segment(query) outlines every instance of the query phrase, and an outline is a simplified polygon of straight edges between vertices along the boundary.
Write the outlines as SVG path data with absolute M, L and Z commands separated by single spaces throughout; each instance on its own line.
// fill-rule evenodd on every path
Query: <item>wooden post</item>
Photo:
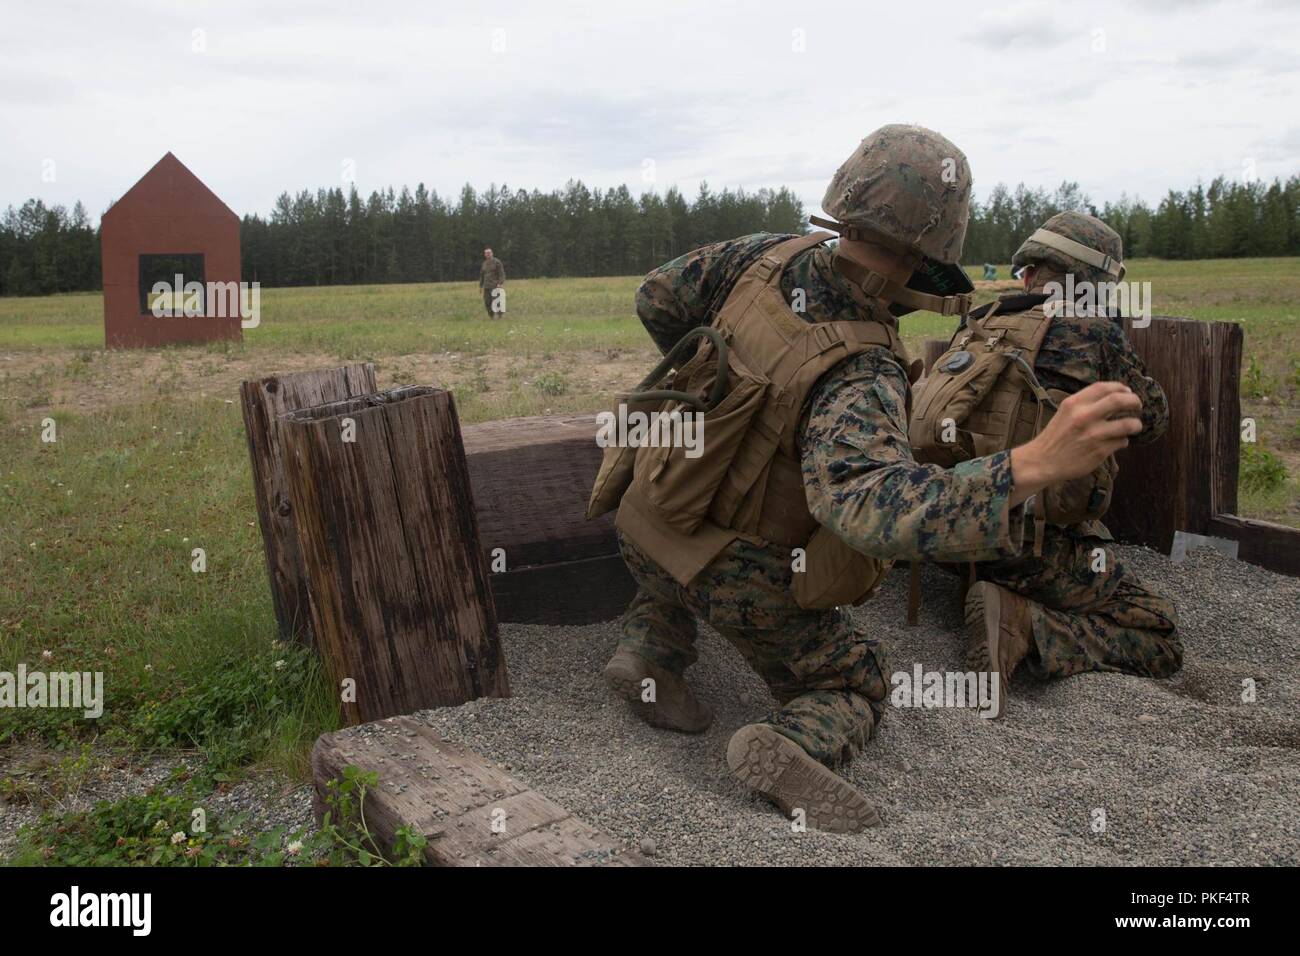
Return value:
M 336 687 L 344 686 L 342 712 L 347 723 L 357 723 L 431 707 L 457 705 L 482 696 L 508 696 L 509 690 L 454 400 L 448 391 L 415 385 L 288 413 L 283 422 L 285 468 L 309 590 L 312 624 L 323 661 Z M 349 699 L 344 681 L 355 681 L 355 699 Z
M 257 511 L 265 551 L 275 614 L 282 638 L 312 645 L 307 589 L 298 550 L 297 533 L 284 475 L 279 416 L 297 409 L 377 391 L 374 367 L 368 363 L 281 375 L 241 383 L 240 393 L 253 477 Z

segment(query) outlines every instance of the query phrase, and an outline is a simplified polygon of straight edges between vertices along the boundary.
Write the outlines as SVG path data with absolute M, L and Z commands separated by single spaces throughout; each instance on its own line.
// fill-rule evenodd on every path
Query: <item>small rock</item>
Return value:
M 1076 758 L 1070 761 L 1069 766 L 1071 769 L 1078 770 L 1088 769 L 1086 764 L 1081 758 Z
M 1157 719 L 1154 715 L 1146 714 L 1142 714 L 1138 716 L 1138 721 L 1144 723 L 1154 723 Z
M 648 857 L 653 857 L 656 853 L 656 843 L 654 839 L 648 836 L 643 838 L 640 843 L 640 850 L 642 854 Z

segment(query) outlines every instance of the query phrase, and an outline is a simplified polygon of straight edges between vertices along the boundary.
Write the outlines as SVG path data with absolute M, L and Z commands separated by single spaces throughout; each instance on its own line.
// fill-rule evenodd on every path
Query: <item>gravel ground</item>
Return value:
M 1005 721 L 984 721 L 968 710 L 890 709 L 879 734 L 845 773 L 879 805 L 885 825 L 853 837 L 793 831 L 788 821 L 730 779 L 723 756 L 729 735 L 773 706 L 765 687 L 725 641 L 703 628 L 700 659 L 688 676 L 718 711 L 710 732 L 694 738 L 647 727 L 605 689 L 599 673 L 618 640 L 617 622 L 578 628 L 505 625 L 502 632 L 514 697 L 422 712 L 417 717 L 471 747 L 582 818 L 664 863 L 709 865 L 814 864 L 1300 864 L 1300 633 L 1300 581 L 1200 550 L 1178 567 L 1151 550 L 1119 549 L 1146 581 L 1174 598 L 1182 618 L 1185 666 L 1172 680 L 1154 681 L 1114 674 L 1090 674 L 1050 683 L 1019 680 Z M 955 580 L 930 568 L 920 626 L 905 627 L 906 573 L 895 572 L 874 600 L 854 611 L 860 622 L 885 636 L 894 671 L 963 669 Z M 212 797 L 209 816 L 250 811 L 250 830 L 284 824 L 291 830 L 311 820 L 310 789 L 263 776 Z M 178 763 L 171 759 L 89 781 L 69 802 L 70 809 L 144 790 Z M 0 804 L 0 860 L 19 826 L 36 818 L 36 811 Z M 1256 682 L 1257 702 L 1242 703 L 1242 681 Z M 1097 810 L 1105 813 L 1105 831 L 1094 832 Z
M 760 719 L 773 703 L 764 686 L 726 642 L 706 629 L 690 680 L 718 709 L 709 732 L 695 738 L 647 727 L 605 689 L 599 675 L 619 636 L 616 622 L 581 628 L 505 626 L 502 633 L 515 697 L 420 713 L 417 717 L 507 767 L 511 774 L 633 847 L 647 846 L 662 864 L 1297 864 L 1300 860 L 1300 726 L 1296 706 L 1300 685 L 1300 581 L 1200 550 L 1180 566 L 1149 550 L 1121 548 L 1123 555 L 1147 581 L 1174 598 L 1182 618 L 1185 668 L 1171 680 L 1155 681 L 1114 674 L 1087 674 L 1056 682 L 1019 681 L 1004 721 L 982 720 L 969 710 L 890 709 L 879 734 L 845 772 L 880 808 L 885 825 L 858 836 L 793 831 L 788 821 L 730 779 L 724 760 L 726 740 L 740 725 Z M 896 571 L 876 599 L 855 611 L 860 622 L 886 636 L 892 670 L 963 670 L 954 579 L 930 568 L 926 593 L 934 597 L 916 629 L 904 626 L 906 573 Z M 1256 682 L 1257 702 L 1242 703 L 1242 681 Z M 1098 810 L 1105 813 L 1104 832 L 1093 832 Z

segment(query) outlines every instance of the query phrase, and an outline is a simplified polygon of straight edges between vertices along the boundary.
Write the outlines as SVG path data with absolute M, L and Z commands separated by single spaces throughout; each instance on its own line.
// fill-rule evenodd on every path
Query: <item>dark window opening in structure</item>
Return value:
M 153 315 L 155 300 L 162 299 L 158 303 L 163 315 L 184 316 L 189 305 L 191 314 L 206 315 L 205 292 L 204 255 L 200 253 L 170 253 L 166 254 L 143 254 L 139 256 L 139 298 L 141 314 Z M 182 295 L 178 296 L 170 292 L 160 296 L 153 291 L 155 285 L 162 281 L 171 291 L 176 286 L 178 274 Z M 202 287 L 196 296 L 184 294 L 184 285 L 195 281 Z

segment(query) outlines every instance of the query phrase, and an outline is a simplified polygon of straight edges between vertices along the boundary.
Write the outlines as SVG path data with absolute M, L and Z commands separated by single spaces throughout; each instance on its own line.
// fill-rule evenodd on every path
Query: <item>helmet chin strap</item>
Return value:
M 833 258 L 833 266 L 838 272 L 863 291 L 868 297 L 879 298 L 917 310 L 929 311 L 943 315 L 966 315 L 971 308 L 972 298 L 968 293 L 949 296 L 938 296 L 914 290 L 845 256 L 837 250 Z M 901 254 L 914 255 L 913 251 L 887 237 L 873 231 L 812 216 L 809 223 L 837 232 L 844 239 L 866 241 L 885 246 Z
M 833 268 L 862 290 L 867 296 L 882 298 L 888 302 L 901 304 L 915 310 L 923 310 L 945 315 L 966 315 L 971 308 L 972 297 L 966 293 L 943 297 L 917 291 L 909 288 L 836 252 L 833 258 Z

